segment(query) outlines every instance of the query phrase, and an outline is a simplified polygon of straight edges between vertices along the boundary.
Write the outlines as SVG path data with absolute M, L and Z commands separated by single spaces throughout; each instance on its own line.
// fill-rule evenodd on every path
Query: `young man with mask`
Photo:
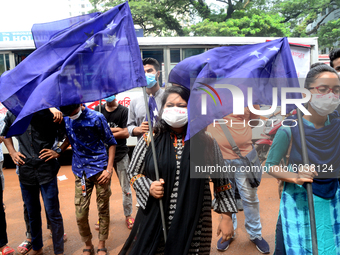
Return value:
M 129 135 L 127 128 L 128 108 L 118 103 L 114 94 L 113 96 L 106 98 L 106 102 L 101 108 L 101 112 L 105 117 L 112 132 L 117 142 L 116 149 L 114 164 L 114 168 L 118 177 L 122 189 L 123 197 L 123 202 L 124 214 L 126 218 L 126 222 L 128 229 L 132 229 L 134 223 L 134 219 L 135 218 L 131 217 L 132 211 L 132 197 L 131 190 L 128 177 L 127 176 L 127 171 L 129 164 L 129 158 L 128 154 L 129 150 L 127 146 L 127 139 Z M 99 111 L 99 106 L 95 106 L 95 111 Z M 97 222 L 96 227 L 99 227 Z
M 154 105 L 154 109 L 151 113 L 157 118 L 158 110 L 160 110 L 162 97 L 164 92 L 159 85 L 160 65 L 156 59 L 150 58 L 143 59 L 143 64 L 147 82 L 147 86 L 146 91 L 148 95 L 149 107 Z M 132 136 L 137 136 L 138 140 L 145 133 L 149 131 L 148 124 L 146 117 L 146 112 L 144 99 L 144 95 L 140 95 L 142 96 L 132 99 L 129 107 L 128 122 L 127 126 L 129 134 Z
M 90 201 L 94 186 L 96 187 L 96 196 L 99 220 L 99 235 L 98 254 L 101 255 L 107 254 L 107 250 L 105 247 L 105 242 L 108 238 L 110 218 L 109 205 L 109 201 L 111 194 L 110 183 L 112 174 L 114 170 L 113 168 L 116 142 L 105 118 L 102 114 L 78 104 L 59 107 L 65 117 L 65 123 L 67 136 L 69 141 L 65 141 L 61 147 L 61 150 L 65 150 L 70 142 L 73 152 L 72 166 L 72 170 L 75 176 L 75 199 L 76 215 L 79 232 L 86 247 L 82 250 L 84 255 L 89 255 L 94 253 L 94 248 L 92 242 L 92 236 L 88 219 Z M 105 144 L 108 146 L 108 154 L 106 149 Z

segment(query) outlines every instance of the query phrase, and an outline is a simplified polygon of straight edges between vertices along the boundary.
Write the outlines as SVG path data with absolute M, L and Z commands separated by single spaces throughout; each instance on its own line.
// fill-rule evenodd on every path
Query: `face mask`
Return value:
M 187 110 L 186 108 L 174 107 L 168 107 L 170 108 L 165 108 L 162 115 L 162 119 L 169 125 L 174 128 L 179 128 L 184 126 L 188 121 L 188 117 Z
M 82 112 L 82 109 L 81 106 L 79 111 L 76 115 L 70 116 L 68 117 L 73 120 L 74 120 L 78 119 Z
M 147 88 L 151 88 L 156 85 L 157 82 L 155 74 L 149 73 L 145 73 L 146 78 L 147 82 Z
M 109 103 L 115 100 L 115 95 L 112 96 L 105 99 L 108 103 Z
M 321 116 L 325 116 L 331 113 L 337 108 L 340 103 L 340 100 L 338 96 L 337 96 L 332 93 L 327 93 L 329 94 L 312 94 L 312 98 L 310 102 L 311 107 Z

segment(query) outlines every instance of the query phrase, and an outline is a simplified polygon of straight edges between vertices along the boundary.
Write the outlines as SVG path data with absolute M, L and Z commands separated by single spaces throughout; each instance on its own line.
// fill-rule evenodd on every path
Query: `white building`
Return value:
M 68 9 L 69 17 L 77 16 L 82 15 L 89 13 L 89 11 L 93 9 L 93 7 L 89 1 L 87 0 L 68 0 Z

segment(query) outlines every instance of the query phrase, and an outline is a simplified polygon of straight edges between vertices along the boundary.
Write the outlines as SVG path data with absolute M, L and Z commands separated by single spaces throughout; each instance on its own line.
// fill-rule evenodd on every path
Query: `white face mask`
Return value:
M 179 128 L 184 126 L 188 121 L 188 117 L 187 110 L 186 108 L 176 107 L 168 107 L 170 108 L 165 108 L 162 115 L 162 119 L 169 125 L 174 128 Z
M 336 95 L 332 93 L 327 93 L 329 94 L 312 94 L 312 98 L 310 102 L 311 107 L 321 116 L 325 116 L 331 113 L 339 106 L 340 102 L 339 96 Z
M 70 116 L 68 117 L 73 120 L 74 120 L 78 119 L 82 112 L 82 109 L 81 106 L 79 111 L 76 115 Z

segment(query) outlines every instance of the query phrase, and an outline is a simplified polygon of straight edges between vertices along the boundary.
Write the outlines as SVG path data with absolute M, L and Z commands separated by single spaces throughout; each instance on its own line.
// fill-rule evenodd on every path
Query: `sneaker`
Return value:
M 256 237 L 256 238 L 250 240 L 256 245 L 256 247 L 261 253 L 265 254 L 269 254 L 270 252 L 270 248 L 268 244 L 261 235 L 260 237 Z
M 220 251 L 225 251 L 229 248 L 230 244 L 231 243 L 233 238 L 231 238 L 226 241 L 222 243 L 221 244 L 222 238 L 222 237 L 218 240 L 217 245 L 217 250 Z
M 241 199 L 236 199 L 236 204 L 239 211 L 243 211 L 243 204 Z

